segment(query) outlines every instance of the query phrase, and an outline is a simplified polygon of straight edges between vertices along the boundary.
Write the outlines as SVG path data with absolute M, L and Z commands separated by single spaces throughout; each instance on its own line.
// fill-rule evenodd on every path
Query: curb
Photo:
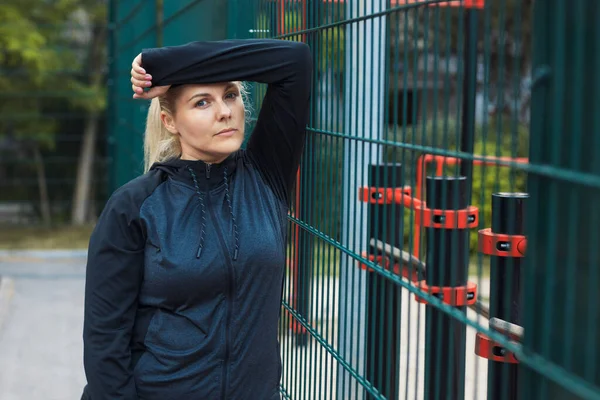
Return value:
M 88 249 L 58 249 L 54 250 L 0 250 L 0 258 L 19 257 L 28 257 L 50 259 L 56 258 L 75 257 L 87 257 Z
M 9 311 L 12 300 L 14 295 L 14 281 L 10 278 L 4 276 L 0 278 L 0 331 L 1 333 L 5 321 Z

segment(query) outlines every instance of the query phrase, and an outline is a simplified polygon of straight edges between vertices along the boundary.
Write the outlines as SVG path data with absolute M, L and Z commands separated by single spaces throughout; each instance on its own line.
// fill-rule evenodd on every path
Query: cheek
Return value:
M 180 133 L 183 138 L 192 139 L 199 140 L 197 139 L 202 139 L 203 133 L 208 132 L 211 124 L 209 117 L 206 115 L 209 113 L 195 112 L 189 112 L 182 116 L 182 118 L 178 120 L 178 129 Z
M 236 120 L 239 121 L 240 124 L 243 125 L 245 120 L 245 110 L 243 104 L 238 105 L 240 106 L 236 106 L 236 108 L 234 112 L 235 114 Z

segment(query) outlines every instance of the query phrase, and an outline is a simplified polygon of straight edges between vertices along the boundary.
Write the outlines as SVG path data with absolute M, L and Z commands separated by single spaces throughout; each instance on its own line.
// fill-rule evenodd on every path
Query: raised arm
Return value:
M 269 84 L 259 115 L 256 127 L 249 140 L 247 150 L 266 178 L 281 199 L 288 202 L 304 144 L 309 106 L 312 72 L 312 58 L 309 47 L 305 43 L 270 39 L 248 39 L 205 42 L 195 42 L 180 46 L 147 49 L 142 52 L 142 63 L 144 68 L 152 77 L 153 86 L 193 83 L 209 83 L 231 81 L 252 81 Z
M 93 400 L 138 400 L 132 369 L 130 343 L 137 305 L 138 294 L 142 279 L 144 250 L 144 242 L 141 227 L 134 215 L 136 210 L 129 196 L 121 191 L 111 198 L 100 217 L 90 240 L 86 273 L 84 323 L 83 337 L 84 345 L 84 366 L 88 384 L 87 391 Z

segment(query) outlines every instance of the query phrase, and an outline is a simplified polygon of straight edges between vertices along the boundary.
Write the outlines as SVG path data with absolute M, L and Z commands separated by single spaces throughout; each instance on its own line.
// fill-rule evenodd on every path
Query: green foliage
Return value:
M 89 42 L 82 41 L 82 37 L 89 36 L 95 20 L 104 25 L 103 19 L 106 15 L 106 1 L 68 0 L 43 1 L 39 0 L 5 0 L 0 7 L 0 88 L 0 115 L 9 117 L 0 118 L 0 135 L 10 133 L 16 138 L 50 150 L 54 145 L 54 134 L 59 126 L 52 118 L 43 118 L 44 113 L 63 111 L 69 109 L 76 111 L 102 111 L 105 107 L 105 91 L 99 80 L 93 81 L 86 72 L 90 49 Z M 76 11 L 84 11 L 77 17 Z M 82 14 L 92 18 L 81 18 Z
M 498 164 L 490 166 L 474 166 L 473 171 L 472 201 L 471 204 L 479 208 L 480 228 L 490 228 L 492 219 L 491 206 L 491 199 L 492 193 L 503 192 L 522 192 L 526 191 L 526 176 L 525 172 L 513 167 L 500 166 Z M 488 156 L 495 156 L 512 157 L 512 152 L 506 142 L 499 148 L 496 143 L 492 143 L 480 141 L 475 144 L 474 153 Z M 477 234 L 470 235 L 470 248 L 472 252 L 477 252 L 478 241 Z

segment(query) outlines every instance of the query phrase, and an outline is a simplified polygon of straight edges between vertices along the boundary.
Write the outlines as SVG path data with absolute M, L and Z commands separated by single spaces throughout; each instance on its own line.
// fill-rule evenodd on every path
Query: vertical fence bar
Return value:
M 399 395 L 399 352 L 401 329 L 400 320 L 402 287 L 375 272 L 371 271 L 366 276 L 368 295 L 367 299 L 366 342 L 366 376 L 368 381 L 372 383 L 381 395 L 388 399 L 397 399 Z M 394 203 L 386 204 L 379 204 L 370 202 L 368 213 L 368 222 L 369 242 L 372 238 L 386 242 L 397 248 L 402 248 L 403 242 L 403 234 L 399 231 L 403 214 Z M 403 187 L 402 165 L 398 163 L 385 165 L 370 165 L 369 187 L 385 190 L 392 190 Z M 369 253 L 377 260 L 379 256 L 384 261 L 388 257 L 383 253 L 371 248 Z M 376 195 L 374 201 L 382 197 Z M 388 265 L 385 261 L 379 265 Z M 390 259 L 390 264 L 393 265 L 394 261 Z
M 163 33 L 164 11 L 164 0 L 156 0 L 155 6 L 156 8 L 156 47 L 163 47 Z
M 463 86 L 463 93 L 461 135 L 461 151 L 473 155 L 475 134 L 475 114 L 476 92 L 477 70 L 477 25 L 479 10 L 475 8 L 466 8 L 465 13 L 466 25 L 464 35 L 464 50 L 463 63 L 464 67 Z M 466 177 L 467 181 L 467 202 L 471 203 L 471 195 L 473 162 L 470 160 L 462 160 L 460 167 L 460 175 Z
M 379 32 L 381 26 L 385 30 L 386 17 L 376 17 L 345 25 L 345 48 L 346 60 L 344 93 L 344 131 L 353 138 L 344 142 L 343 178 L 343 215 L 348 217 L 342 219 L 342 242 L 352 254 L 361 254 L 368 239 L 366 206 L 356 201 L 359 188 L 367 185 L 370 164 L 378 163 L 382 158 L 381 146 L 366 142 L 366 140 L 380 139 L 383 126 L 383 109 L 385 102 L 384 86 L 385 78 L 383 73 L 386 54 L 385 39 L 372 32 Z M 342 257 L 339 281 L 339 308 L 338 331 L 339 353 L 358 373 L 364 376 L 365 370 L 365 331 L 364 327 L 367 290 L 364 272 L 358 268 L 354 259 L 347 254 Z M 346 19 L 356 18 L 385 10 L 384 0 L 365 0 L 358 3 L 352 2 L 345 2 Z M 364 398 L 363 390 L 354 390 L 353 377 L 339 366 L 337 377 L 337 398 L 343 400 Z M 372 57 L 372 62 L 365 62 L 367 57 Z
M 296 309 L 299 315 L 303 316 L 307 321 L 311 321 L 311 302 L 313 278 L 313 269 L 314 237 L 304 229 L 299 229 L 298 233 L 297 282 L 296 286 L 297 294 L 297 300 Z M 306 146 L 300 171 L 301 178 L 296 189 L 300 191 L 300 204 L 295 205 L 300 214 L 295 217 L 302 219 L 306 223 L 313 226 L 313 219 L 314 203 L 311 199 L 313 181 L 311 182 L 313 163 L 313 151 L 314 141 L 309 136 Z M 300 14 L 288 17 L 295 26 L 289 31 L 295 31 L 318 26 L 319 20 L 319 14 L 318 1 L 308 1 L 306 19 L 302 19 L 299 24 Z M 319 36 L 319 32 L 312 32 L 306 36 L 306 40 L 313 51 L 313 56 L 316 61 L 314 65 L 318 65 L 318 52 L 316 55 L 314 50 L 319 48 L 317 40 Z M 296 341 L 297 345 L 306 345 L 308 341 L 308 335 L 305 328 L 296 323 L 295 328 Z M 316 102 L 313 97 L 311 104 L 309 124 L 313 124 L 317 113 Z M 282 1 L 281 10 L 281 23 L 285 27 L 286 19 L 286 10 Z M 291 3 L 289 13 L 298 11 Z M 312 91 L 314 94 L 317 79 L 313 79 L 313 87 Z M 299 39 L 295 36 L 294 40 Z
M 116 0 L 110 0 L 108 3 L 108 28 L 107 43 L 108 47 L 107 60 L 108 71 L 107 84 L 107 133 L 106 147 L 107 147 L 107 168 L 109 177 L 107 188 L 107 193 L 111 193 L 117 189 L 117 147 L 116 142 L 118 115 L 118 109 L 116 105 L 118 101 L 118 83 L 117 44 L 117 36 L 118 32 L 116 28 L 117 20 L 117 4 Z

